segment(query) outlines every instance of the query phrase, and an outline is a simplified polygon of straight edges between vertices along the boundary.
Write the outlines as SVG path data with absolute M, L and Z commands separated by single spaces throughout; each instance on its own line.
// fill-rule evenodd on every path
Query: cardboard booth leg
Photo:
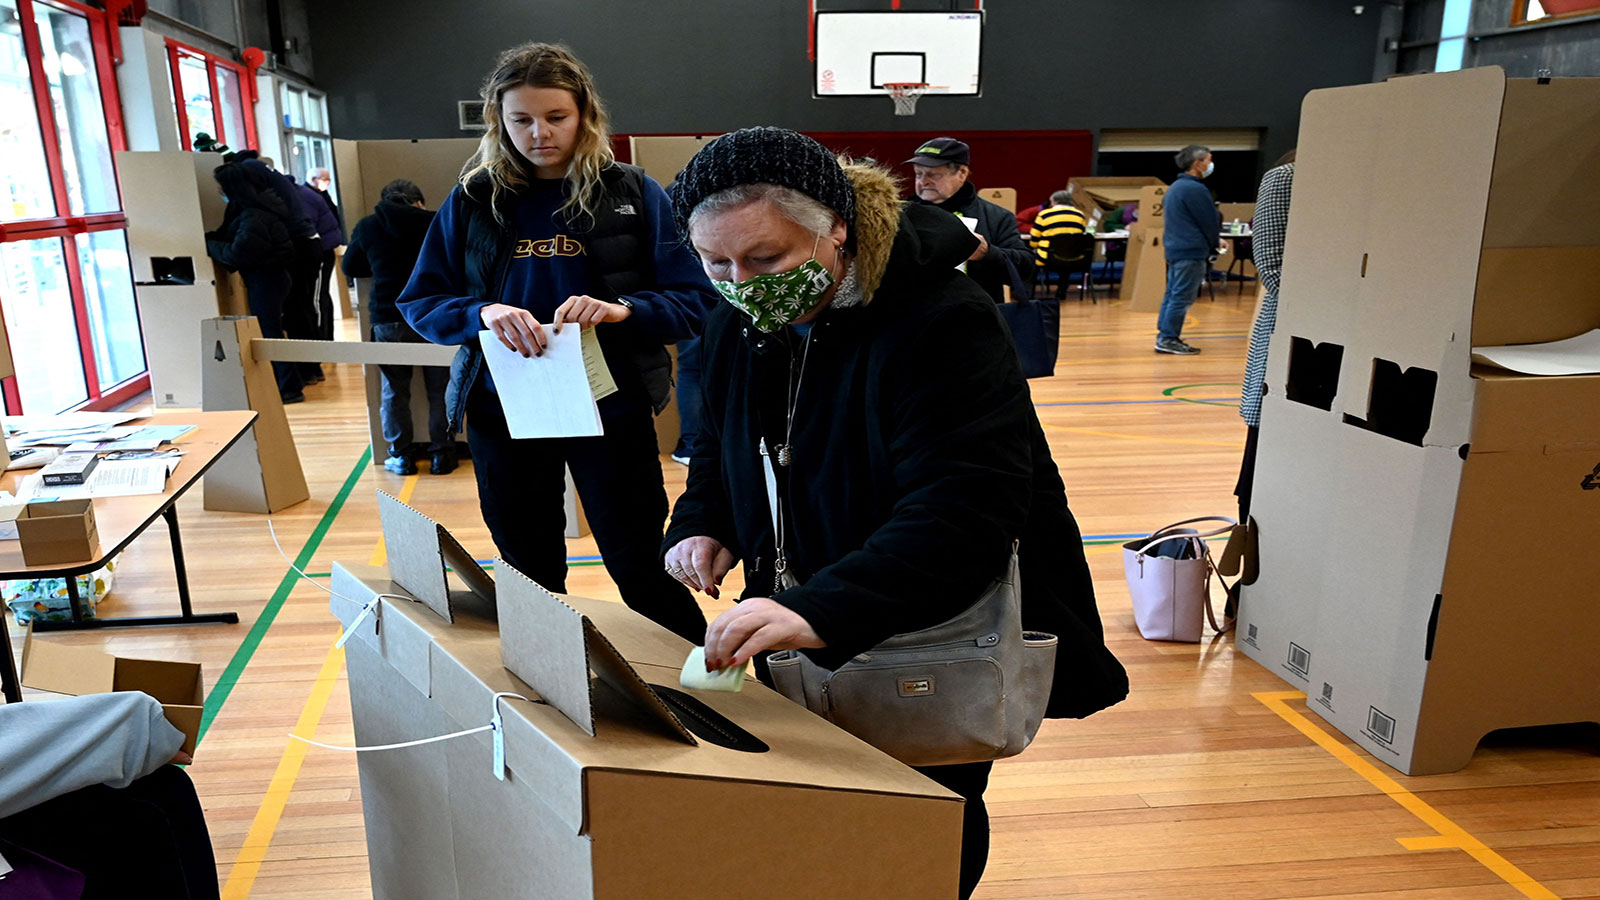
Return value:
M 270 363 L 253 358 L 245 349 L 262 335 L 255 317 L 220 317 L 201 322 L 203 409 L 207 411 L 230 410 L 252 410 L 259 414 L 255 423 L 230 451 L 221 457 L 204 477 L 204 507 L 209 510 L 271 513 L 308 499 L 309 492 Z

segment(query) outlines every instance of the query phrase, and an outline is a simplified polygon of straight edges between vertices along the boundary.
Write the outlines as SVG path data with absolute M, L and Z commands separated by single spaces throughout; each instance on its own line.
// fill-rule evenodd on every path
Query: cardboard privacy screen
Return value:
M 502 574 L 499 601 L 502 658 L 507 669 L 534 688 L 543 697 L 588 734 L 596 734 L 593 691 L 589 671 L 673 735 L 692 745 L 698 742 L 659 697 L 587 617 L 497 557 L 496 570 Z
M 448 622 L 454 620 L 446 568 L 453 569 L 475 595 L 493 604 L 496 598 L 495 582 L 448 531 L 430 518 L 385 492 L 378 490 L 380 515 L 393 580 L 413 596 Z

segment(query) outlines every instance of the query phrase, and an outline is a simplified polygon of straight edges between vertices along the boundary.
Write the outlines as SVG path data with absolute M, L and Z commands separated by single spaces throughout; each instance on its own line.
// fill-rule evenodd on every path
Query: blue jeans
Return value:
M 699 430 L 701 407 L 701 373 L 700 352 L 701 338 L 696 337 L 677 343 L 677 352 L 676 392 L 680 422 L 680 437 L 673 455 L 678 457 L 687 458 L 693 456 L 693 442 Z
M 1210 264 L 1207 259 L 1168 260 L 1166 290 L 1158 318 L 1158 340 L 1179 339 L 1188 308 L 1196 300 L 1204 277 Z
M 414 440 L 411 401 L 412 366 L 380 365 L 381 383 L 380 417 L 383 436 L 388 445 L 390 456 L 405 455 Z M 440 366 L 422 366 L 429 411 L 428 431 L 430 454 L 454 449 L 454 442 L 448 428 L 445 411 L 445 395 L 449 377 L 449 368 Z M 407 323 L 373 323 L 373 341 L 420 343 L 426 342 Z

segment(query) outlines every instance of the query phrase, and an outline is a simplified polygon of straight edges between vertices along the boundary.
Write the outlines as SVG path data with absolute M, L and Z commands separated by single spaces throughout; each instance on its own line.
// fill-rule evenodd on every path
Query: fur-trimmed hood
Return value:
M 889 170 L 874 164 L 841 157 L 839 162 L 852 183 L 856 197 L 856 220 L 855 225 L 856 247 L 856 276 L 862 292 L 862 304 L 870 303 L 873 295 L 882 282 L 900 223 L 901 200 L 899 179 Z

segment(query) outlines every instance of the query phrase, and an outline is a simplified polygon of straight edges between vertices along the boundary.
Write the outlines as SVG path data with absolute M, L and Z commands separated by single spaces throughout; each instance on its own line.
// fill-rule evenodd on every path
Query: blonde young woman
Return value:
M 465 416 L 484 519 L 503 558 L 550 590 L 565 590 L 566 560 L 563 469 L 569 467 L 605 564 L 629 606 L 698 644 L 705 638 L 705 620 L 688 591 L 662 571 L 657 551 L 668 507 L 651 416 L 667 404 L 671 368 L 665 345 L 696 335 L 718 296 L 675 230 L 668 196 L 643 170 L 613 160 L 605 111 L 588 70 L 564 47 L 534 42 L 504 52 L 482 88 L 486 136 L 428 232 L 417 266 L 398 303 L 410 326 L 431 342 L 463 345 L 452 368 L 446 406 L 453 434 Z M 594 328 L 619 391 L 599 402 L 605 435 L 591 438 L 523 440 L 510 438 L 498 395 L 477 340 L 483 330 L 523 357 L 543 354 L 551 328 Z

